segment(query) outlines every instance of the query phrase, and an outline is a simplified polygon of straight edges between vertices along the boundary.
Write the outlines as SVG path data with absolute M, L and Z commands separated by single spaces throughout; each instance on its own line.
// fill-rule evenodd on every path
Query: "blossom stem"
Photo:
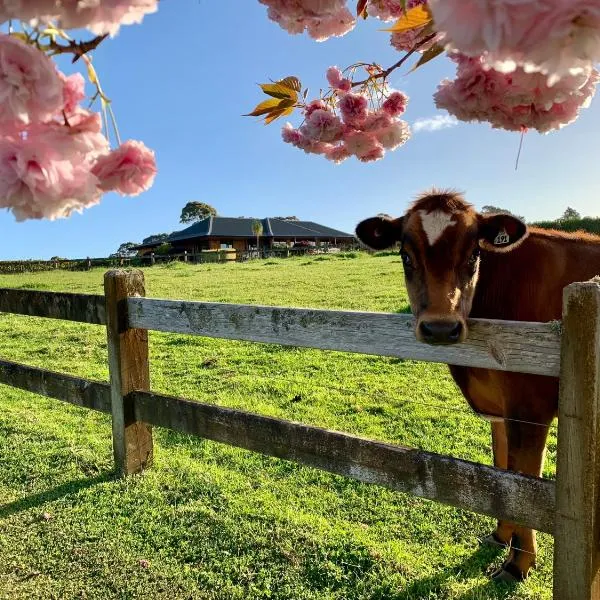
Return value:
M 380 72 L 370 76 L 364 80 L 352 83 L 352 87 L 356 87 L 367 83 L 373 80 L 382 78 L 385 79 L 396 69 L 403 65 L 406 61 L 411 56 L 421 47 L 433 39 L 438 34 L 434 32 L 420 41 L 398 61 L 386 69 Z

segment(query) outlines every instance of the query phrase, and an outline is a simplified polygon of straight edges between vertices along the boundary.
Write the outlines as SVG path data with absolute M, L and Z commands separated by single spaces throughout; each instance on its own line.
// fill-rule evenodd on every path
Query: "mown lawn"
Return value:
M 113 481 L 109 417 L 0 385 L 0 599 L 267 599 L 405 600 L 422 599 L 547 599 L 551 598 L 552 537 L 540 534 L 539 566 L 528 581 L 513 588 L 491 585 L 486 575 L 503 560 L 503 549 L 481 548 L 477 541 L 494 527 L 490 519 L 249 452 L 163 430 L 155 430 L 155 467 L 125 481 Z M 152 388 L 158 391 L 249 410 L 487 463 L 491 461 L 489 425 L 470 413 L 444 366 L 393 359 L 161 334 L 150 334 Z M 156 267 L 146 270 L 147 296 L 294 306 L 397 311 L 408 309 L 398 256 L 353 258 L 325 257 L 262 261 L 243 264 Z M 105 331 L 100 327 L 0 314 L 0 357 L 90 378 L 107 380 Z M 102 269 L 83 273 L 58 272 L 0 277 L 0 287 L 102 293 Z M 546 474 L 554 473 L 555 441 L 552 437 Z

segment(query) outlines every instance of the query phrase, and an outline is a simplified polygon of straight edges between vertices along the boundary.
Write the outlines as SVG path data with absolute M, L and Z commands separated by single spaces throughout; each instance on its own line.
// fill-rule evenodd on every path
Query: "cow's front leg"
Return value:
M 508 461 L 508 449 L 506 425 L 504 419 L 499 419 L 491 422 L 492 440 L 492 445 L 494 464 L 497 468 L 503 469 L 507 469 Z M 483 540 L 486 544 L 510 546 L 515 527 L 514 524 L 506 521 L 498 520 L 496 529 Z
M 507 436 L 507 469 L 534 476 L 541 476 L 544 461 L 546 441 L 549 425 L 539 425 L 507 420 L 505 424 Z M 526 578 L 530 570 L 535 564 L 537 546 L 535 533 L 532 529 L 514 524 L 511 541 L 511 549 L 508 557 L 500 569 L 493 574 L 494 580 L 509 581 L 522 580 Z

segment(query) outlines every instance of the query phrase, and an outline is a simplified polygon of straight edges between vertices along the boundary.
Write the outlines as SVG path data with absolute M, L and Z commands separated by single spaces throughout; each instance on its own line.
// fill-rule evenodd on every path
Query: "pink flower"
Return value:
M 410 129 L 408 125 L 405 121 L 399 120 L 393 123 L 388 127 L 382 130 L 377 131 L 376 134 L 377 139 L 386 150 L 393 150 L 407 142 L 410 137 Z
M 293 128 L 292 123 L 286 123 L 282 129 L 282 138 L 285 143 L 289 143 L 293 145 L 297 146 L 301 143 L 303 136 L 298 129 Z
M 115 35 L 121 25 L 140 23 L 145 15 L 156 12 L 158 5 L 158 0 L 112 0 L 106 1 L 92 0 L 4 0 L 0 4 L 0 19 L 4 21 L 12 19 L 35 23 L 39 22 L 48 23 L 55 20 L 63 29 L 87 28 L 95 33 Z
M 82 100 L 85 99 L 85 81 L 83 77 L 80 73 L 76 73 L 69 76 L 59 73 L 59 75 L 63 82 L 63 93 L 64 105 L 63 109 L 68 116 L 75 111 Z
M 361 129 L 368 132 L 376 132 L 379 130 L 386 129 L 392 124 L 393 120 L 389 113 L 383 110 L 378 111 L 369 113 Z
M 268 7 L 268 17 L 277 23 L 290 34 L 297 34 L 307 31 L 310 36 L 317 41 L 321 41 L 333 36 L 342 36 L 355 26 L 356 20 L 347 8 L 345 0 L 258 0 Z
M 108 1 L 90 0 L 67 0 L 62 3 L 57 16 L 60 26 L 67 29 L 86 28 L 97 34 L 105 34 L 116 35 L 121 25 L 140 24 L 146 15 L 154 13 L 158 10 L 158 0 L 112 0 Z
M 555 86 L 549 86 L 545 75 L 530 73 L 519 67 L 512 73 L 501 73 L 485 66 L 482 58 L 470 58 L 463 55 L 454 55 L 453 59 L 458 63 L 456 80 L 452 81 L 442 81 L 434 97 L 437 108 L 444 108 L 459 119 L 465 121 L 489 122 L 492 127 L 521 132 L 525 127 L 543 133 L 563 127 L 576 119 L 581 109 L 588 106 L 598 81 L 598 73 L 589 69 L 585 74 L 564 76 Z
M 342 118 L 345 124 L 355 126 L 363 122 L 367 116 L 368 102 L 366 97 L 360 94 L 348 93 L 343 96 L 338 102 L 338 106 L 342 115 Z
M 116 191 L 122 195 L 135 196 L 150 188 L 154 180 L 157 171 L 154 153 L 141 142 L 131 140 L 124 143 L 115 150 L 98 158 L 93 167 L 92 172 L 99 180 L 99 187 L 104 191 Z
M 527 71 L 539 71 L 549 76 L 549 83 L 553 84 L 564 75 L 580 74 L 589 70 L 600 58 L 600 5 L 597 0 L 531 0 L 490 2 L 486 0 L 430 0 L 429 4 L 432 11 L 437 30 L 442 33 L 448 46 L 472 57 L 484 55 L 486 64 L 504 72 L 512 72 L 520 65 Z
M 304 135 L 314 141 L 329 142 L 337 141 L 342 137 L 343 131 L 343 125 L 340 119 L 328 110 L 315 110 L 310 114 L 301 130 Z
M 367 11 L 369 16 L 373 16 L 385 21 L 397 19 L 404 13 L 404 3 L 407 9 L 426 4 L 426 0 L 408 0 L 405 2 L 402 0 L 369 0 L 367 6 Z
M 30 134 L 27 139 L 0 137 L 0 207 L 11 209 L 17 220 L 46 218 L 53 219 L 69 216 L 73 211 L 79 211 L 98 202 L 101 194 L 97 186 L 98 181 L 81 155 L 74 149 L 57 148 L 48 137 L 42 139 Z
M 319 99 L 315 99 L 305 106 L 304 111 L 306 118 L 309 118 L 312 113 L 317 110 L 328 110 L 328 107 L 326 103 Z
M 339 164 L 345 160 L 350 157 L 350 153 L 347 148 L 343 145 L 336 145 L 329 149 L 325 154 L 325 158 L 337 164 Z
M 45 54 L 15 37 L 0 34 L 0 123 L 15 122 L 26 124 L 32 121 L 44 121 L 62 108 L 63 102 L 63 84 L 53 63 Z
M 327 69 L 326 76 L 328 82 L 332 88 L 337 88 L 343 79 L 343 75 L 340 69 L 336 66 L 332 66 Z
M 344 144 L 349 153 L 354 155 L 360 158 L 373 155 L 377 152 L 381 151 L 381 158 L 383 155 L 383 147 L 374 135 L 368 132 L 354 131 L 344 137 Z
M 427 31 L 425 27 L 401 32 L 392 33 L 390 40 L 391 45 L 399 51 L 404 52 L 408 52 L 414 49 L 419 52 L 424 52 L 432 48 L 435 44 L 441 40 L 441 35 L 437 34 L 424 43 L 424 40 L 431 35 L 431 31 Z
M 408 103 L 408 97 L 404 94 L 402 92 L 394 91 L 388 97 L 382 104 L 382 109 L 390 115 L 390 116 L 395 117 L 400 115 L 405 112 L 407 101 Z
M 382 159 L 384 155 L 384 150 L 382 146 L 377 146 L 368 152 L 358 157 L 361 162 L 373 162 Z

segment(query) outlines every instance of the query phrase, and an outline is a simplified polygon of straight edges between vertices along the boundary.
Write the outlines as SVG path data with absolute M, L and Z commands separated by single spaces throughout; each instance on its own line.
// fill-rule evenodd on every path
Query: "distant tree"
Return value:
M 131 257 L 135 256 L 137 251 L 134 248 L 139 244 L 132 242 L 125 242 L 120 245 L 116 252 L 109 256 L 114 258 L 123 257 L 121 258 Z
M 581 219 L 581 216 L 579 212 L 571 207 L 567 207 L 563 214 L 558 220 L 559 222 L 562 221 L 566 221 L 578 219 Z
M 525 223 L 525 218 L 521 216 L 517 215 L 506 209 L 505 209 L 491 205 L 486 205 L 482 207 L 481 212 L 483 214 L 489 214 L 498 213 L 509 214 L 516 217 Z
M 187 203 L 182 210 L 180 218 L 180 223 L 191 223 L 205 219 L 211 216 L 216 216 L 217 212 L 215 208 L 208 204 L 195 201 Z
M 285 216 L 287 217 L 279 216 L 275 216 L 277 217 L 272 217 L 273 219 L 285 221 L 299 221 L 300 219 L 296 216 Z
M 169 255 L 172 249 L 172 245 L 169 243 L 165 242 L 158 246 L 155 250 L 155 254 L 162 255 Z
M 263 233 L 263 226 L 261 222 L 262 221 L 256 220 L 252 222 L 252 231 L 255 236 L 256 234 L 257 242 L 257 250 L 259 247 L 259 239 L 260 237 Z
M 152 244 L 166 240 L 169 236 L 169 234 L 167 233 L 162 233 L 158 234 L 154 234 L 147 237 L 143 239 L 142 244 L 149 245 L 147 244 Z

